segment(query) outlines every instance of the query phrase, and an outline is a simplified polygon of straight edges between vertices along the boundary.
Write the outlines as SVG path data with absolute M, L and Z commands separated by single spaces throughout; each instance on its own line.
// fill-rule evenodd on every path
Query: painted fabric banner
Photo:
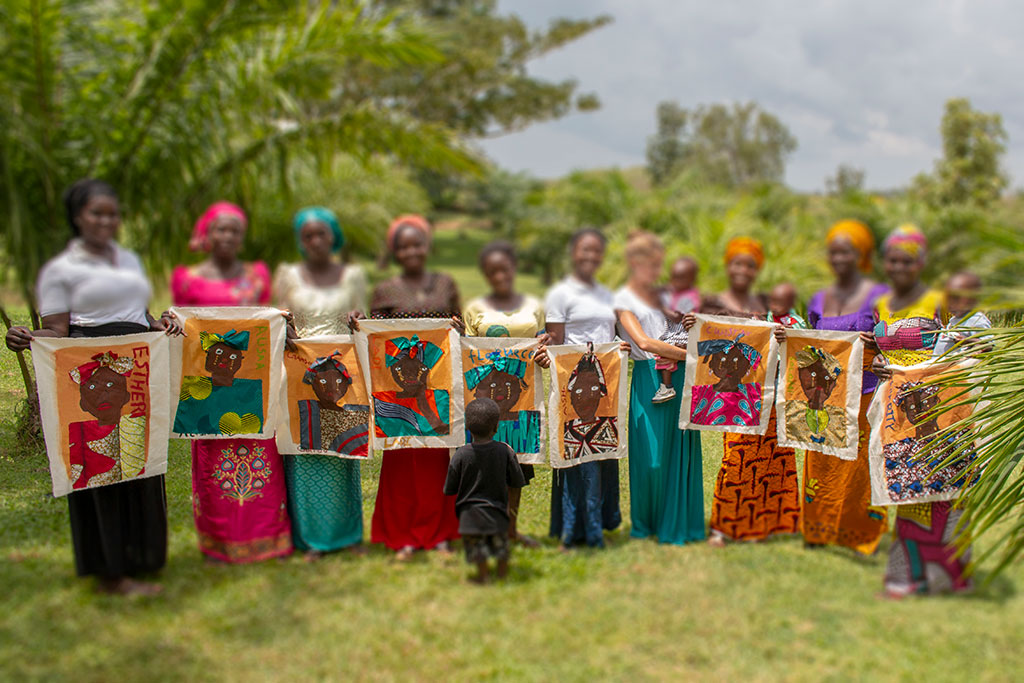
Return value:
M 960 370 L 974 363 L 968 361 L 960 364 L 928 363 L 908 367 L 892 366 L 893 376 L 889 381 L 880 383 L 868 411 L 871 434 L 869 446 L 869 458 L 873 505 L 898 505 L 951 500 L 957 496 L 966 484 L 964 470 L 976 457 L 972 454 L 964 461 L 930 475 L 932 468 L 950 454 L 955 436 L 947 437 L 947 444 L 920 457 L 919 452 L 932 441 L 937 432 L 971 415 L 974 407 L 970 404 L 957 406 L 937 416 L 930 414 L 945 401 L 955 400 L 957 388 L 939 388 L 928 383 L 945 373 Z
M 435 448 L 454 448 L 465 444 L 462 366 L 458 334 L 447 319 L 406 319 L 402 320 L 361 320 L 359 332 L 355 335 L 360 364 L 370 397 L 372 429 L 372 447 L 376 449 Z
M 282 362 L 286 330 L 284 318 L 279 310 L 267 307 L 189 307 L 172 309 L 182 321 L 186 336 L 175 338 L 171 362 L 173 396 L 178 400 L 171 436 L 190 439 L 229 438 L 273 438 L 277 422 L 282 379 Z
M 556 425 L 549 430 L 549 459 L 554 468 L 566 468 L 590 461 L 622 458 L 627 455 L 628 445 L 626 430 L 628 407 L 627 356 L 620 348 L 619 342 L 608 343 L 549 346 L 547 352 L 550 358 L 549 419 Z
M 689 333 L 685 379 L 679 420 L 680 428 L 763 435 L 767 429 L 778 361 L 778 351 L 772 324 L 755 320 L 720 316 L 707 316 L 698 314 L 696 323 Z
M 546 428 L 543 411 L 542 370 L 533 360 L 539 344 L 537 339 L 462 337 L 461 341 L 465 404 L 482 397 L 493 399 L 502 411 L 495 440 L 508 444 L 516 452 L 519 462 L 526 464 L 544 464 L 545 460 L 542 450 Z M 467 430 L 466 441 L 472 440 Z
M 73 491 L 102 486 L 166 473 L 168 440 L 170 436 L 169 364 L 170 342 L 166 334 L 156 332 L 103 338 L 33 338 L 31 347 L 39 394 L 42 424 L 49 461 L 54 496 L 63 496 Z
M 777 437 L 780 446 L 816 451 L 847 460 L 857 460 L 859 436 L 858 416 L 861 402 L 863 371 L 863 344 L 858 332 L 789 329 L 780 350 L 783 366 L 780 379 L 782 385 L 776 392 Z
M 346 334 L 296 339 L 296 351 L 285 350 L 281 418 L 276 437 L 279 451 L 286 454 L 322 454 L 359 459 L 367 457 L 369 453 L 370 408 L 366 386 L 358 361 L 354 339 Z

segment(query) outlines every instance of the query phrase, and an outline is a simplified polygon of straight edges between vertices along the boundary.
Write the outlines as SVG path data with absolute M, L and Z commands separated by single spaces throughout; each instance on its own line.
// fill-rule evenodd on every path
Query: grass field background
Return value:
M 608 549 L 559 555 L 552 540 L 537 550 L 515 550 L 509 582 L 484 588 L 466 585 L 467 568 L 460 555 L 421 554 L 404 566 L 376 546 L 363 558 L 342 552 L 310 565 L 298 557 L 246 566 L 210 566 L 200 559 L 191 515 L 189 453 L 185 442 L 172 442 L 168 476 L 169 561 L 161 577 L 166 592 L 156 599 L 119 599 L 95 594 L 91 582 L 74 578 L 66 500 L 52 499 L 45 454 L 18 446 L 14 412 L 23 392 L 14 354 L 3 349 L 0 362 L 0 679 L 161 680 L 367 679 L 371 680 L 506 679 L 526 680 L 765 679 L 818 680 L 1015 680 L 1024 673 L 1024 600 L 1018 591 L 1024 576 L 1020 563 L 974 595 L 887 602 L 878 600 L 888 538 L 876 557 L 860 558 L 842 549 L 805 550 L 797 537 L 714 549 L 702 544 L 679 547 L 628 539 L 628 465 L 621 463 L 624 527 L 608 537 Z M 475 268 L 475 253 L 487 236 L 478 232 L 453 230 L 438 233 L 433 264 L 453 274 L 467 298 L 485 287 Z M 546 536 L 550 472 L 538 467 L 538 478 L 523 492 L 523 530 L 539 538 Z M 721 457 L 721 436 L 707 433 L 703 440 L 706 508 Z M 367 536 L 379 466 L 378 458 L 362 465 Z M 523 277 L 522 288 L 539 293 L 538 281 Z

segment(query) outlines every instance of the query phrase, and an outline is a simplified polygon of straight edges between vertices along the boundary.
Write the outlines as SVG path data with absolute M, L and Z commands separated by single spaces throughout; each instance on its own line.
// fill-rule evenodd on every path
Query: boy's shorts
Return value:
M 488 535 L 463 535 L 462 537 L 467 563 L 474 564 L 485 562 L 489 557 L 498 560 L 509 560 L 509 540 L 507 534 L 490 534 Z

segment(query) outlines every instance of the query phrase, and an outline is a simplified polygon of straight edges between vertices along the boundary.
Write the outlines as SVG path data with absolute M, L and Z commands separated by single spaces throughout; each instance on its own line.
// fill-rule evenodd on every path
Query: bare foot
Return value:
M 348 552 L 354 555 L 359 556 L 365 556 L 368 551 L 365 545 L 359 543 L 349 547 Z
M 442 555 L 452 555 L 453 553 L 450 543 L 447 541 L 443 541 L 436 545 L 433 549 Z
M 558 546 L 558 551 L 563 554 L 569 554 L 571 551 L 570 547 L 569 547 L 563 543 Z
M 311 563 L 315 562 L 319 560 L 323 557 L 324 553 L 320 551 L 314 550 L 310 550 L 305 552 L 303 558 L 306 563 Z
M 402 562 L 406 562 L 412 559 L 415 551 L 415 548 L 412 546 L 404 546 L 396 552 L 395 557 L 396 561 Z
M 719 548 L 724 548 L 726 544 L 724 538 L 718 535 L 711 535 L 707 540 L 707 544 L 712 547 Z
M 881 592 L 876 594 L 877 599 L 889 601 L 900 601 L 907 597 L 904 593 L 890 589 L 886 589 Z
M 145 596 L 154 596 L 160 594 L 164 588 L 159 584 L 134 580 L 127 577 L 123 577 L 118 579 L 101 579 L 98 585 L 98 590 L 106 594 L 128 596 L 134 595 Z
M 524 548 L 538 548 L 542 545 L 537 540 L 527 535 L 523 534 L 519 534 L 516 539 Z

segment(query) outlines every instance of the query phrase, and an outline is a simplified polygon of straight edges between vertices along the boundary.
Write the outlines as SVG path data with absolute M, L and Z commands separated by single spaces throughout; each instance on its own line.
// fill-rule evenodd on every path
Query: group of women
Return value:
M 298 337 L 348 333 L 366 312 L 373 318 L 442 318 L 470 336 L 542 337 L 542 345 L 621 341 L 632 359 L 628 463 L 632 536 L 678 545 L 705 539 L 701 435 L 677 428 L 686 350 L 661 340 L 669 323 L 663 310 L 660 286 L 665 247 L 655 235 L 638 230 L 625 244 L 629 281 L 614 294 L 595 279 L 607 244 L 598 229 L 579 230 L 570 241 L 571 273 L 540 300 L 515 290 L 516 253 L 509 243 L 493 243 L 481 252 L 479 265 L 491 291 L 462 307 L 456 282 L 448 275 L 428 269 L 431 233 L 427 220 L 415 215 L 398 216 L 387 231 L 386 245 L 401 272 L 370 289 L 363 268 L 335 257 L 346 241 L 335 214 L 318 206 L 297 213 L 293 225 L 302 262 L 280 265 L 272 281 L 267 265 L 239 260 L 248 224 L 245 212 L 233 203 L 217 202 L 196 221 L 189 247 L 206 255 L 201 263 L 175 268 L 170 285 L 175 306 L 275 305 L 289 312 Z M 756 541 L 775 534 L 802 532 L 808 547 L 837 543 L 870 555 L 887 527 L 886 510 L 870 506 L 865 410 L 887 359 L 903 363 L 928 351 L 921 335 L 906 335 L 901 321 L 942 325 L 942 302 L 918 281 L 926 252 L 922 233 L 902 230 L 886 241 L 882 254 L 891 288 L 869 280 L 875 246 L 869 229 L 854 221 L 843 221 L 830 230 L 825 241 L 836 282 L 810 300 L 809 321 L 814 328 L 859 331 L 878 356 L 866 354 L 860 457 L 850 462 L 810 452 L 805 459 L 803 496 L 798 488 L 795 452 L 778 447 L 771 425 L 764 436 L 726 434 L 711 512 L 709 542 Z M 192 442 L 193 507 L 200 549 L 211 562 L 252 562 L 303 550 L 309 558 L 346 548 L 362 551 L 363 530 L 359 461 L 323 456 L 280 456 L 273 440 L 233 439 Z M 41 329 L 11 328 L 5 342 L 15 352 L 27 348 L 33 336 L 111 336 L 149 330 L 182 332 L 171 312 L 154 319 L 147 310 L 151 289 L 136 256 L 115 242 L 120 219 L 116 192 L 104 182 L 83 179 L 64 195 L 73 239 L 40 273 L 38 286 Z M 102 589 L 114 593 L 154 593 L 160 586 L 136 578 L 159 570 L 165 562 L 167 525 L 163 476 L 73 492 L 68 499 L 78 575 L 97 575 Z M 447 449 L 403 449 L 384 452 L 370 538 L 407 559 L 418 549 L 445 549 L 458 535 L 453 499 L 442 494 L 449 456 Z M 609 459 L 552 471 L 550 533 L 566 549 L 576 544 L 603 546 L 603 532 L 621 525 L 619 462 Z M 915 511 L 914 525 L 898 525 L 885 584 L 893 595 L 967 585 L 959 579 L 935 583 L 935 573 L 921 574 L 922 558 L 948 568 L 948 577 L 961 577 L 961 560 L 946 550 L 949 505 L 937 503 Z M 725 255 L 729 286 L 725 292 L 702 297 L 702 312 L 766 318 L 768 304 L 753 288 L 764 258 L 757 240 L 743 238 L 731 241 Z M 259 457 L 265 484 L 256 496 L 238 498 L 220 486 L 224 466 Z M 653 402 L 661 383 L 656 358 L 678 361 L 672 400 Z M 519 491 L 510 496 L 511 535 L 528 546 L 537 542 L 518 533 Z M 769 508 L 745 492 L 770 490 L 782 502 Z M 527 482 L 534 477 L 533 467 L 523 466 Z

